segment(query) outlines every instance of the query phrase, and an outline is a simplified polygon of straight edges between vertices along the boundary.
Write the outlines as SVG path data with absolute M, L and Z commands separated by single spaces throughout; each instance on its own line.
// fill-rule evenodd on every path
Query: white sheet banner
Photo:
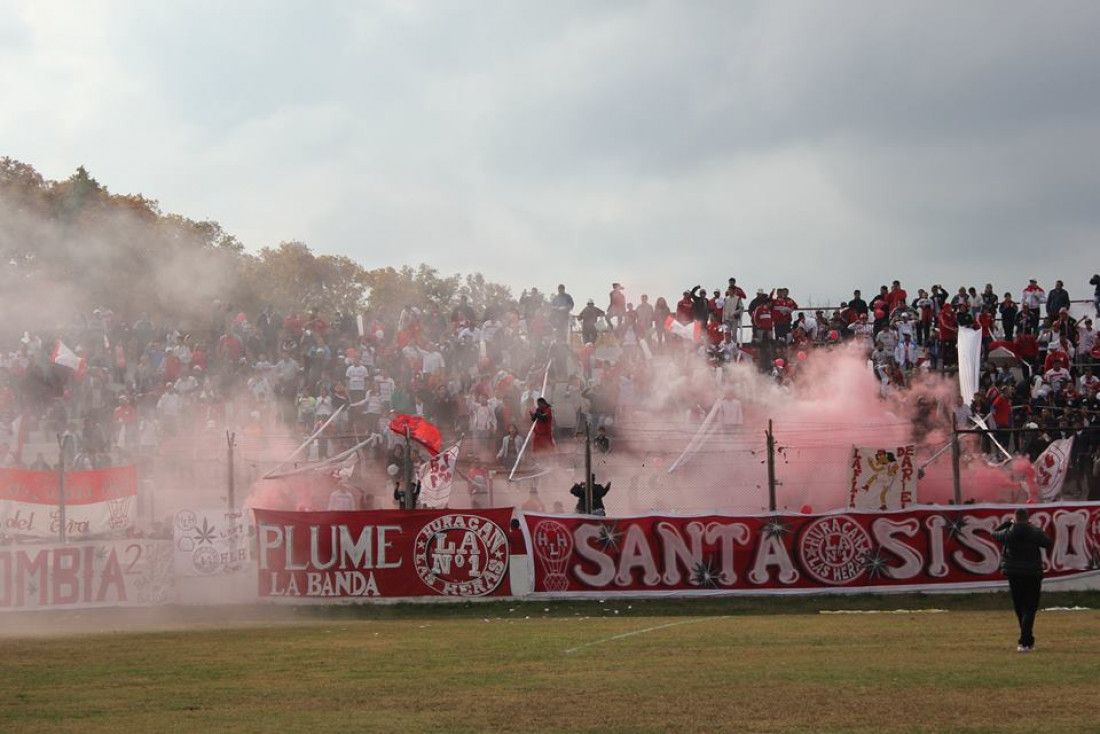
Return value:
M 1045 502 L 1059 500 L 1069 466 L 1074 437 L 1070 437 L 1053 441 L 1035 461 L 1036 479 L 1040 500 Z
M 245 569 L 248 559 L 248 533 L 243 513 L 238 511 L 181 509 L 177 512 L 173 520 L 174 569 L 178 576 L 208 576 L 234 573 Z
M 420 502 L 430 509 L 441 509 L 448 506 L 453 485 L 454 474 L 460 450 L 461 442 L 446 450 L 441 452 L 430 460 L 422 465 L 418 473 L 418 479 L 421 483 Z
M 65 545 L 11 545 L 0 548 L 0 611 L 19 611 L 37 609 L 69 609 L 124 606 L 151 606 L 175 601 L 172 571 L 172 544 L 165 540 L 120 540 L 116 541 L 70 543 Z
M 905 509 L 916 502 L 916 487 L 917 477 L 914 463 L 915 445 L 880 448 L 854 447 L 849 464 L 849 508 L 879 511 Z
M 64 491 L 66 540 L 77 541 L 126 530 L 133 526 L 136 515 L 137 493 L 136 469 L 132 465 L 66 473 Z M 0 535 L 23 538 L 58 539 L 61 523 L 61 508 L 62 494 L 57 472 L 16 469 L 0 469 Z
M 959 327 L 957 340 L 958 352 L 958 370 L 960 393 L 965 401 L 969 403 L 979 389 L 981 362 L 981 331 L 965 327 Z

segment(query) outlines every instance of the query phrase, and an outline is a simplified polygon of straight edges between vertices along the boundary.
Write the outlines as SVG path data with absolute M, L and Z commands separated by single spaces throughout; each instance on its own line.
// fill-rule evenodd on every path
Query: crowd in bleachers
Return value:
M 885 394 L 904 391 L 920 372 L 950 372 L 956 365 L 958 328 L 981 329 L 984 365 L 981 392 L 959 409 L 987 417 L 994 431 L 1031 425 L 1048 430 L 1020 438 L 1004 434 L 1004 444 L 1034 457 L 1053 438 L 1093 426 L 1098 414 L 1100 347 L 1091 317 L 1073 318 L 1070 296 L 1060 280 L 1047 292 L 1034 279 L 1017 292 L 961 287 L 953 294 L 938 285 L 911 293 L 897 280 L 866 299 L 858 289 L 836 308 L 801 307 L 786 288 L 758 289 L 751 299 L 732 277 L 717 289 L 689 288 L 674 302 L 640 293 L 636 304 L 621 284 L 613 283 L 604 309 L 592 298 L 579 308 L 563 284 L 549 296 L 532 287 L 517 299 L 473 306 L 464 296 L 446 308 L 426 303 L 408 303 L 394 321 L 381 321 L 370 314 L 326 314 L 307 309 L 285 314 L 268 307 L 252 315 L 214 301 L 207 321 L 182 326 L 96 308 L 54 334 L 25 333 L 18 343 L 4 345 L 0 366 L 0 465 L 53 469 L 60 457 L 40 449 L 27 456 L 27 436 L 63 437 L 70 448 L 67 467 L 86 468 L 156 457 L 163 443 L 177 437 L 234 430 L 244 435 L 279 433 L 305 437 L 337 413 L 311 451 L 320 460 L 375 434 L 370 450 L 382 469 L 401 460 L 402 442 L 385 428 L 392 414 L 420 415 L 441 428 L 447 441 L 465 436 L 468 461 L 485 465 L 514 463 L 517 442 L 540 417 L 537 399 L 546 396 L 553 419 L 536 451 L 554 450 L 554 439 L 570 439 L 583 417 L 613 442 L 616 425 L 653 393 L 653 359 L 672 355 L 683 365 L 695 360 L 718 364 L 751 360 L 781 383 L 793 382 L 810 352 L 852 342 L 865 349 Z M 1074 449 L 1082 465 L 1096 450 L 1092 431 Z M 1100 276 L 1093 276 L 1093 309 L 1100 308 Z

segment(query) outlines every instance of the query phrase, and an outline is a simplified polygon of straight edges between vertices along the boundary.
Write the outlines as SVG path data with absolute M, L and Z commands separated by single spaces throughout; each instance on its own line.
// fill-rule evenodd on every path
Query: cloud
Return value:
M 1100 5 L 1064 2 L 1055 9 L 1027 3 L 978 2 L 952 6 L 918 3 L 491 3 L 444 5 L 429 3 L 194 3 L 186 7 L 101 1 L 63 6 L 7 2 L 0 71 L 16 102 L 0 110 L 0 135 L 13 155 L 58 178 L 82 163 L 114 190 L 141 192 L 188 216 L 216 219 L 254 248 L 293 238 L 307 240 L 316 251 L 348 254 L 369 266 L 427 261 L 444 272 L 475 270 L 519 288 L 567 282 L 577 298 L 602 297 L 613 279 L 627 283 L 629 296 L 675 293 L 698 282 L 712 288 L 734 274 L 748 287 L 786 284 L 797 297 L 826 301 L 900 277 L 913 285 L 956 281 L 1016 289 L 1032 272 L 1047 282 L 1062 276 L 1074 292 L 1074 274 L 1091 255 L 1100 225 L 1090 196 L 1100 182 L 1100 101 L 1093 92 Z

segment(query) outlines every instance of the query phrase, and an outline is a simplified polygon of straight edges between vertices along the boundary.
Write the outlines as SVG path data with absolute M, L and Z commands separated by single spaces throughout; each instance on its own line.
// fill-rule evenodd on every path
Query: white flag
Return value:
M 68 347 L 59 339 L 57 339 L 50 359 L 55 363 L 71 369 L 75 371 L 79 368 L 80 362 L 80 357 Z
M 966 403 L 970 402 L 979 388 L 981 365 L 981 351 L 982 333 L 980 329 L 973 329 L 959 326 L 957 338 L 958 370 L 960 393 Z
M 420 502 L 426 507 L 436 509 L 444 508 L 448 505 L 453 485 L 453 480 L 461 442 L 442 452 L 420 466 L 417 478 L 421 485 L 420 494 Z
M 666 330 L 686 341 L 690 341 L 699 342 L 701 334 L 701 327 L 698 321 L 689 322 L 688 324 L 682 324 L 672 316 L 666 317 L 665 326 Z
M 1073 436 L 1053 441 L 1047 448 L 1036 460 L 1035 464 L 1037 485 L 1040 499 L 1045 502 L 1059 500 L 1069 465 L 1072 446 Z

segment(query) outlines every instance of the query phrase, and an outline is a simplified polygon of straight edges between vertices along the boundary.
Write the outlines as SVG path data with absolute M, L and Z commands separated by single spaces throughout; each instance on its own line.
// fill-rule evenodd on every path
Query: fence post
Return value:
M 777 507 L 776 490 L 775 463 L 775 445 L 774 436 L 772 428 L 772 420 L 769 418 L 768 427 L 766 432 L 767 454 L 768 489 L 769 507 L 769 511 L 775 512 Z
M 960 454 L 961 455 L 957 420 L 957 416 L 952 415 L 952 439 L 951 443 L 952 455 L 953 492 L 954 502 L 957 506 L 962 504 L 961 485 Z
M 63 544 L 66 543 L 66 527 L 67 523 L 66 512 L 65 487 L 66 466 L 65 465 L 66 444 L 68 441 L 68 437 L 58 434 L 59 456 L 59 474 L 58 483 L 59 493 L 58 497 L 59 505 L 59 542 Z
M 228 467 L 227 474 L 228 503 L 230 512 L 235 510 L 235 463 L 234 459 L 235 437 L 235 433 L 226 432 L 227 444 L 227 463 Z
M 413 477 L 413 465 L 411 453 L 411 436 L 410 429 L 406 426 L 405 437 L 405 467 L 404 476 L 405 482 L 404 505 L 403 509 L 408 510 L 414 510 L 416 507 L 416 499 L 414 494 Z
M 586 418 L 585 426 L 585 514 L 591 515 L 593 511 L 593 482 L 591 460 L 590 423 Z

